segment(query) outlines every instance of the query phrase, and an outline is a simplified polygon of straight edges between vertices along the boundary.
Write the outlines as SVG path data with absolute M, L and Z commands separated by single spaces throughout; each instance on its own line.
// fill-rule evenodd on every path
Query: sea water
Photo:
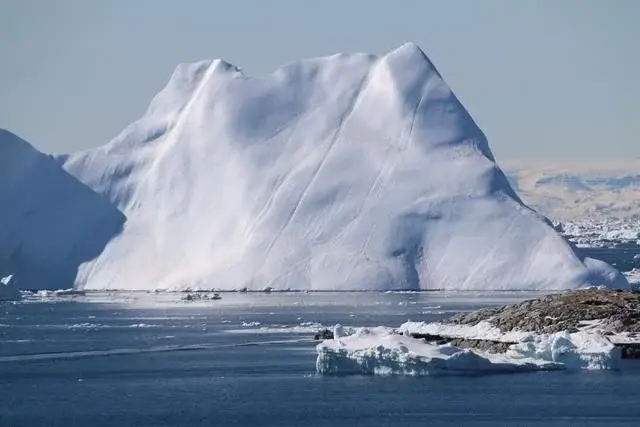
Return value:
M 347 326 L 397 326 L 406 321 L 437 321 L 457 312 L 510 303 L 536 295 L 528 293 L 320 293 L 222 294 L 222 301 L 182 302 L 179 294 L 100 294 L 0 304 L 0 426 L 310 426 L 517 425 L 591 425 L 624 426 L 640 424 L 640 370 L 631 365 L 620 371 L 545 372 L 493 375 L 413 377 L 353 376 L 326 377 L 315 373 L 316 346 L 312 339 L 316 329 L 338 323 Z

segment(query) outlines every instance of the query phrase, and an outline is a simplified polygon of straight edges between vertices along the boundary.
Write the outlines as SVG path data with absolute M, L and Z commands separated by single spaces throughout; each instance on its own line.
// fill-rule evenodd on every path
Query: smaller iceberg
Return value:
M 321 374 L 332 375 L 347 375 L 351 374 L 370 375 L 410 375 L 415 376 L 456 373 L 461 374 L 511 372 L 564 369 L 564 366 L 560 363 L 520 355 L 516 358 L 497 354 L 483 353 L 448 345 L 439 346 L 427 344 L 420 340 L 414 339 L 400 333 L 391 328 L 378 327 L 374 328 L 359 328 L 353 335 L 326 340 L 317 346 L 316 371 Z
M 22 298 L 20 293 L 16 285 L 15 280 L 13 275 L 0 275 L 0 301 L 14 301 L 19 300 Z
M 410 375 L 414 376 L 431 375 L 528 372 L 546 370 L 618 369 L 621 358 L 621 350 L 610 341 L 596 331 L 582 331 L 574 333 L 562 332 L 551 334 L 521 334 L 522 341 L 512 344 L 505 353 L 493 353 L 474 349 L 460 348 L 450 344 L 436 345 L 409 336 L 408 332 L 412 325 L 406 323 L 398 330 L 386 327 L 359 328 L 350 336 L 337 335 L 334 339 L 325 340 L 317 346 L 316 369 L 318 373 L 328 375 Z M 466 336 L 476 339 L 485 335 L 487 330 L 481 326 L 478 330 L 455 330 L 462 337 Z M 431 329 L 424 324 L 421 329 L 442 331 L 442 325 L 435 323 Z M 502 337 L 505 342 L 514 335 Z M 495 339 L 500 337 L 490 336 Z

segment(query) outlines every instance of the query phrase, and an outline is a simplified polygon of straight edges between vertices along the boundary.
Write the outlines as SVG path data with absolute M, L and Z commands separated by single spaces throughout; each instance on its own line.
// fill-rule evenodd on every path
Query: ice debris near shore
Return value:
M 599 217 L 597 218 L 583 218 L 579 220 L 575 220 L 555 223 L 555 227 L 561 231 L 563 235 L 578 246 L 587 247 L 610 247 L 619 245 L 630 244 L 640 245 L 640 219 L 632 218 Z

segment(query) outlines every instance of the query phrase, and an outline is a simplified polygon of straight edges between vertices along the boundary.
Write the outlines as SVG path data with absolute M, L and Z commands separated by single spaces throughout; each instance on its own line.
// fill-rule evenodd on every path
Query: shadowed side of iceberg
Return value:
M 56 160 L 39 152 L 26 142 L 10 132 L 0 129 L 0 273 L 13 276 L 22 289 L 57 289 L 74 287 L 80 265 L 99 256 L 109 240 L 120 232 L 126 217 L 108 201 L 62 169 Z

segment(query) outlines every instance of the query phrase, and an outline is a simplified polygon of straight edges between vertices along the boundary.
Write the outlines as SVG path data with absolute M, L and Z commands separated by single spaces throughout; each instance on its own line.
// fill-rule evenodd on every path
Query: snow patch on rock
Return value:
M 474 325 L 448 323 L 432 322 L 428 323 L 424 322 L 414 322 L 408 321 L 398 327 L 398 331 L 408 336 L 412 334 L 421 334 L 436 335 L 454 338 L 460 338 L 476 340 L 486 340 L 502 342 L 516 342 L 525 340 L 532 336 L 533 333 L 516 331 L 504 332 L 487 321 L 482 321 Z

